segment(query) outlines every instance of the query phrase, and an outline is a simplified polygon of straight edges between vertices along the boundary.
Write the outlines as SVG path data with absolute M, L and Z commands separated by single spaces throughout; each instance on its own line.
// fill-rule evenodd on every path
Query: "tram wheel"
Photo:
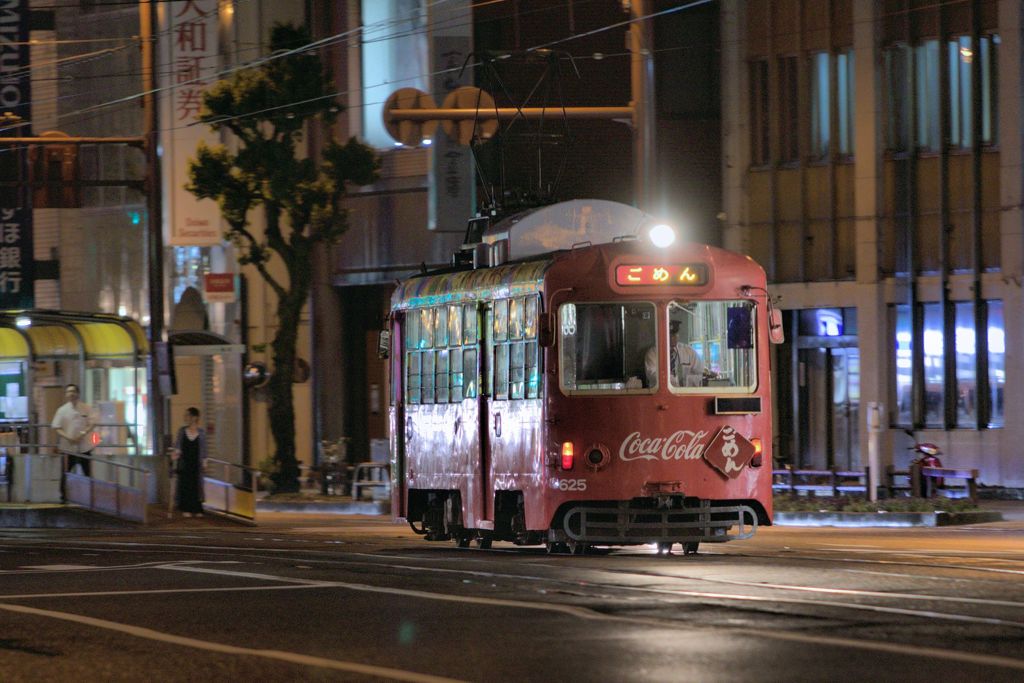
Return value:
M 491 549 L 492 545 L 492 538 L 488 536 L 481 536 L 476 538 L 476 542 L 479 549 L 486 550 Z
M 588 545 L 582 542 L 573 540 L 569 540 L 567 543 L 567 549 L 570 554 L 575 555 L 583 555 L 587 553 Z
M 454 536 L 457 547 L 462 548 L 467 548 L 471 545 L 472 537 L 468 534 L 462 534 Z
M 567 553 L 569 549 L 568 546 L 564 543 L 553 541 L 547 541 L 545 545 L 548 554 L 563 554 Z
M 683 544 L 684 555 L 693 555 L 698 554 L 699 542 L 687 542 Z
M 673 543 L 669 542 L 658 542 L 657 546 L 657 550 L 659 555 L 671 555 Z

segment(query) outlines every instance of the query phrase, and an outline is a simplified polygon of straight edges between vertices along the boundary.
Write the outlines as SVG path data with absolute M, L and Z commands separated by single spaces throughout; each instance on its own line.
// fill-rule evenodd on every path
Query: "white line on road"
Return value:
M 235 588 L 163 589 L 137 591 L 110 591 L 90 593 L 41 594 L 0 596 L 3 600 L 37 598 L 106 595 L 127 595 L 248 590 L 270 590 L 338 588 L 363 592 L 390 594 L 429 600 L 543 611 L 591 620 L 635 623 L 656 628 L 691 629 L 692 624 L 670 620 L 600 613 L 586 608 L 556 604 L 466 596 L 341 582 L 298 583 L 303 580 L 264 574 L 248 574 L 246 578 L 292 582 L 288 585 Z M 770 638 L 813 645 L 823 645 L 850 649 L 891 653 L 1024 671 L 1024 661 L 1005 657 L 883 642 L 858 640 L 802 633 L 740 628 L 736 629 L 704 629 L 730 635 L 745 636 L 758 639 Z M 695 597 L 757 602 L 779 602 L 773 598 L 665 589 L 635 588 L 644 591 Z M 158 568 L 238 576 L 239 572 L 164 564 Z M 877 607 L 876 611 L 926 616 L 927 612 Z M 31 608 L 0 603 L 0 609 L 33 613 Z M 971 621 L 1019 626 L 1015 623 L 977 618 L 966 618 Z M 811 604 L 820 607 L 821 601 L 789 599 L 784 602 Z M 870 606 L 836 603 L 825 603 L 839 607 L 865 608 Z M 403 678 L 400 680 L 441 680 L 430 678 Z M 90 618 L 65 615 L 73 621 Z M 938 617 L 953 618 L 959 615 L 934 614 Z M 63 613 L 53 612 L 53 616 L 64 619 Z M 46 610 L 35 610 L 41 614 L 48 614 Z M 137 628 L 123 625 L 123 629 Z M 194 641 L 205 646 L 205 641 Z
M 71 613 L 40 609 L 26 606 L 0 603 L 0 609 L 12 612 L 57 619 L 118 632 L 145 639 L 225 654 L 259 657 L 295 664 L 350 672 L 393 680 L 410 681 L 417 683 L 447 683 L 458 680 L 397 669 L 337 660 L 278 650 L 265 650 L 241 647 L 195 639 L 162 632 L 146 628 Z

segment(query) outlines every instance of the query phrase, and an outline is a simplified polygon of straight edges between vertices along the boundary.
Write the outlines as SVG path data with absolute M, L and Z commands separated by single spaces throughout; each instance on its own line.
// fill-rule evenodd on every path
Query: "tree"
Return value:
M 273 482 L 277 491 L 297 491 L 299 472 L 295 452 L 295 421 L 292 388 L 300 314 L 310 294 L 313 252 L 337 241 L 347 227 L 347 212 L 339 205 L 349 184 L 364 185 L 375 181 L 380 164 L 372 149 L 352 138 L 344 146 L 333 141 L 325 144 L 318 159 L 296 157 L 306 124 L 331 123 L 341 108 L 332 95 L 332 85 L 316 52 L 301 50 L 311 42 L 306 30 L 286 24 L 276 24 L 271 31 L 272 57 L 217 82 L 204 93 L 200 120 L 216 131 L 227 129 L 237 138 L 237 153 L 222 146 L 199 145 L 195 159 L 190 160 L 188 190 L 198 197 L 216 200 L 227 226 L 225 237 L 237 246 L 239 263 L 253 265 L 276 296 L 277 329 L 271 345 L 273 370 L 268 386 L 270 424 L 275 442 Z M 262 234 L 250 228 L 250 215 L 261 208 L 265 224 Z

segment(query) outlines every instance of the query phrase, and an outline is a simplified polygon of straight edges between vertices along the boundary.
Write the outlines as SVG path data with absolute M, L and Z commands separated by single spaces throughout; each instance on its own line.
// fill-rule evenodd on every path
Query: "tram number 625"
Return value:
M 551 488 L 562 491 L 578 491 L 582 492 L 587 490 L 587 481 L 584 479 L 564 479 L 552 478 L 550 481 Z

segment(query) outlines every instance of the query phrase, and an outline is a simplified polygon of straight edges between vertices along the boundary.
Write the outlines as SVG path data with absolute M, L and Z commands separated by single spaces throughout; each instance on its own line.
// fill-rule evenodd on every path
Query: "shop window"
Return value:
M 830 53 L 822 52 L 811 56 L 809 77 L 811 110 L 810 115 L 810 153 L 813 160 L 821 160 L 828 157 L 830 144 L 830 109 L 829 105 L 830 91 Z
M 896 305 L 895 310 L 895 347 L 894 351 L 895 365 L 895 389 L 896 393 L 895 408 L 895 423 L 904 426 L 909 426 L 913 424 L 913 384 L 912 379 L 913 371 L 913 326 L 910 305 Z
M 955 347 L 956 369 L 956 427 L 973 428 L 977 426 L 977 390 L 978 386 L 976 372 L 976 341 L 974 311 L 974 304 L 970 302 L 957 302 L 955 306 Z
M 770 149 L 769 87 L 769 72 L 767 60 L 754 60 L 749 64 L 750 108 L 750 144 L 751 166 L 767 166 L 771 161 Z
M 1004 423 L 1004 393 L 1006 373 L 1005 368 L 1005 338 L 1002 301 L 989 301 L 987 305 L 988 386 L 989 398 L 989 415 L 987 423 L 989 427 L 1002 427 Z
M 942 307 L 937 303 L 923 304 L 923 332 L 922 336 L 924 356 L 924 386 L 925 390 L 924 421 L 925 426 L 942 428 L 944 424 L 944 386 L 945 376 Z

